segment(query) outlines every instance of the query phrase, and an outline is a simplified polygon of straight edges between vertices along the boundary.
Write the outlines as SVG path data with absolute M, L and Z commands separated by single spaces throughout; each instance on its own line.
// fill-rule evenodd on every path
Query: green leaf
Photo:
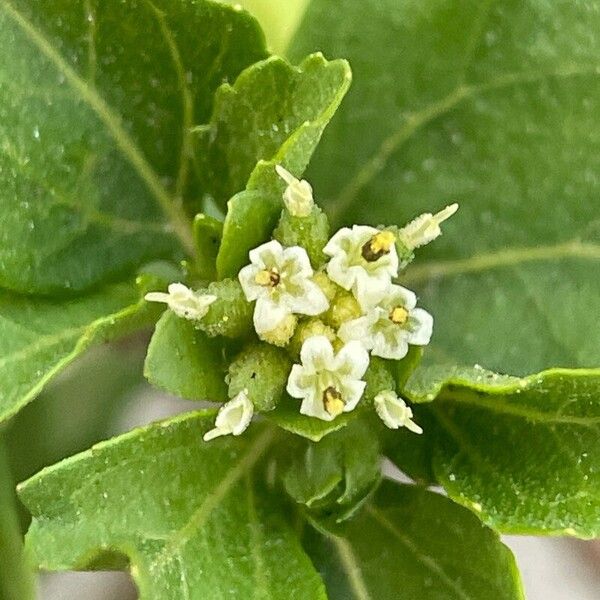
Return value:
M 131 562 L 131 571 L 142 598 L 164 600 L 184 598 L 210 600 L 233 594 L 237 598 L 263 597 L 326 600 L 323 585 L 271 495 L 266 495 L 253 477 L 257 464 L 268 453 L 275 431 L 256 424 L 243 436 L 204 443 L 201 435 L 213 426 L 214 410 L 184 415 L 119 437 L 44 471 L 21 486 L 19 494 L 35 518 L 26 540 L 28 550 L 39 566 L 49 570 L 114 566 L 123 563 L 122 554 Z
M 226 367 L 223 357 L 223 342 L 218 338 L 210 338 L 203 332 L 196 329 L 191 321 L 177 317 L 172 311 L 166 310 L 157 324 L 149 346 L 144 368 L 144 375 L 153 385 L 177 396 L 192 400 L 201 400 L 222 401 L 227 399 L 227 387 L 225 383 Z
M 332 432 L 337 431 L 347 426 L 348 424 L 356 415 L 352 413 L 343 413 L 331 421 L 326 421 L 316 418 L 300 414 L 300 403 L 297 399 L 293 399 L 286 395 L 280 402 L 276 409 L 264 415 L 267 419 L 285 430 L 315 442 L 319 441 Z
M 462 208 L 444 227 L 444 236 L 418 253 L 418 259 L 408 270 L 403 283 L 419 292 L 422 304 L 436 316 L 433 344 L 426 353 L 427 361 L 445 364 L 479 364 L 499 372 L 526 374 L 554 366 L 591 367 L 600 364 L 600 337 L 598 301 L 600 294 L 600 229 L 597 222 L 600 156 L 596 150 L 600 138 L 598 65 L 600 14 L 593 3 L 509 2 L 374 0 L 312 0 L 290 51 L 292 59 L 317 49 L 350 59 L 356 82 L 314 156 L 308 176 L 336 223 L 403 223 L 419 213 L 435 210 L 456 201 Z
M 127 401 L 132 398 L 136 388 L 145 384 L 142 374 L 146 342 L 145 335 L 139 339 L 133 338 L 95 347 L 81 356 L 58 378 L 48 385 L 37 399 L 19 412 L 11 422 L 6 432 L 6 444 L 10 455 L 15 480 L 20 481 L 30 477 L 42 468 L 88 448 L 92 445 L 112 434 L 119 418 L 132 405 Z
M 570 535 L 580 537 L 596 537 L 600 535 L 600 470 L 600 370 L 573 370 L 555 369 L 533 376 L 504 383 L 473 383 L 450 380 L 443 385 L 435 402 L 421 406 L 415 417 L 423 420 L 425 452 L 429 455 L 437 480 L 444 486 L 451 498 L 475 511 L 483 521 L 498 531 L 522 534 Z
M 94 343 L 111 339 L 151 323 L 157 316 L 156 308 L 149 305 L 140 298 L 139 288 L 133 284 L 123 283 L 108 286 L 93 294 L 64 302 L 41 298 L 29 298 L 6 292 L 0 292 L 0 422 L 10 417 L 35 397 L 52 378 Z
M 0 240 L 0 285 L 24 292 L 56 292 L 67 289 L 81 290 L 136 267 L 149 258 L 170 256 L 176 252 L 175 234 L 191 254 L 193 250 L 192 230 L 181 204 L 194 202 L 199 193 L 192 149 L 192 127 L 209 119 L 214 91 L 225 80 L 233 80 L 245 67 L 266 56 L 263 36 L 255 21 L 242 11 L 213 2 L 181 0 L 145 0 L 132 4 L 113 1 L 71 0 L 43 3 L 32 0 L 6 0 L 0 6 L 0 52 L 2 59 L 0 78 L 0 112 L 3 126 L 0 138 L 0 192 L 4 201 Z
M 271 58 L 247 69 L 232 86 L 222 86 L 217 93 L 211 124 L 198 132 L 198 154 L 204 156 L 207 164 L 204 170 L 212 184 L 209 192 L 222 203 L 229 200 L 221 247 L 217 259 L 217 270 L 220 277 L 235 276 L 248 259 L 248 251 L 270 237 L 283 207 L 282 195 L 285 185 L 274 171 L 275 164 L 283 164 L 294 173 L 300 174 L 306 167 L 324 129 L 338 107 L 350 84 L 351 75 L 347 63 L 341 60 L 328 62 L 319 53 L 308 57 L 296 68 L 280 58 Z
M 4 600 L 33 600 L 35 596 L 33 576 L 26 562 L 23 550 L 20 530 L 17 517 L 14 489 L 3 440 L 0 433 L 0 557 L 0 597 Z
M 524 596 L 513 556 L 500 541 L 498 535 L 480 523 L 472 514 L 442 496 L 415 486 L 402 486 L 386 481 L 371 503 L 365 507 L 358 517 L 346 523 L 342 535 L 313 538 L 310 549 L 311 558 L 325 579 L 329 600 L 387 600 L 393 598 L 467 600 L 522 600 Z
M 381 475 L 379 441 L 375 432 L 366 422 L 355 420 L 352 424 L 328 436 L 319 442 L 306 441 L 293 450 L 290 464 L 284 467 L 283 480 L 285 489 L 296 502 L 303 504 L 309 509 L 311 516 L 333 527 L 350 517 L 359 509 L 379 483 Z

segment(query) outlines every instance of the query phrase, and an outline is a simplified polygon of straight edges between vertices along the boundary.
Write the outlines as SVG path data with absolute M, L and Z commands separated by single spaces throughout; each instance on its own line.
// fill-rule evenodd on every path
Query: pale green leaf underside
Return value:
M 36 298 L 28 298 L 5 292 L 0 292 L 0 422 L 10 417 L 39 393 L 47 382 L 95 342 L 110 339 L 150 323 L 156 318 L 156 309 L 140 299 L 140 291 L 135 284 L 123 283 L 106 287 L 91 295 L 65 301 Z
M 423 439 L 437 478 L 453 499 L 475 510 L 486 523 L 498 530 L 509 533 L 545 534 L 596 537 L 600 532 L 600 371 L 554 369 L 528 378 L 472 384 L 464 379 L 450 379 L 438 386 L 439 393 L 435 402 L 420 406 L 416 414 L 428 424 Z
M 391 482 L 385 482 L 371 503 L 366 506 L 358 517 L 347 523 L 341 536 L 316 539 L 309 546 L 312 559 L 325 578 L 329 600 L 387 600 L 394 598 L 429 600 L 516 600 L 524 598 L 514 558 L 495 533 L 480 523 L 472 514 L 442 496 L 414 486 L 400 486 Z
M 0 285 L 20 291 L 52 292 L 67 288 L 79 290 L 138 266 L 142 261 L 175 253 L 174 234 L 191 250 L 191 228 L 179 204 L 197 196 L 197 176 L 191 163 L 191 127 L 209 118 L 214 91 L 225 80 L 235 78 L 243 68 L 266 56 L 263 37 L 254 20 L 244 13 L 216 3 L 187 0 L 143 0 L 134 4 L 108 0 L 59 0 L 48 4 L 26 0 L 5 0 L 0 6 L 0 52 L 3 61 L 0 76 L 0 192 L 4 208 L 0 237 Z
M 350 59 L 356 82 L 310 164 L 309 176 L 336 222 L 402 223 L 417 214 L 458 202 L 461 210 L 444 228 L 444 236 L 422 251 L 401 281 L 419 292 L 422 304 L 436 316 L 434 339 L 425 357 L 430 364 L 476 364 L 502 373 L 530 373 L 554 366 L 591 367 L 600 364 L 600 231 L 597 212 L 600 189 L 599 120 L 600 81 L 598 71 L 600 13 L 597 2 L 561 3 L 543 0 L 520 2 L 414 0 L 312 0 L 290 52 L 292 58 L 317 49 Z
M 135 431 L 97 446 L 91 450 L 43 471 L 20 487 L 20 495 L 34 518 L 27 540 L 28 549 L 40 567 L 53 570 L 115 564 L 115 553 L 127 555 L 142 598 L 160 600 L 242 598 L 305 599 L 326 600 L 323 584 L 271 498 L 261 492 L 253 477 L 253 467 L 268 453 L 275 431 L 253 424 L 243 437 L 203 442 L 201 437 L 213 424 L 215 411 L 188 414 Z

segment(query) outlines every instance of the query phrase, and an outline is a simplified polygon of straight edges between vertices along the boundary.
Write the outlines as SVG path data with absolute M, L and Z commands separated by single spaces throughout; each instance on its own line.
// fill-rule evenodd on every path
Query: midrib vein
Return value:
M 409 115 L 393 133 L 382 141 L 376 152 L 358 171 L 343 189 L 336 199 L 330 212 L 333 219 L 339 218 L 353 204 L 361 190 L 373 180 L 387 165 L 389 159 L 399 148 L 419 130 L 434 120 L 449 112 L 462 102 L 475 97 L 480 94 L 522 83 L 526 84 L 539 82 L 551 78 L 566 78 L 575 76 L 592 75 L 597 77 L 600 73 L 599 65 L 576 65 L 572 64 L 562 66 L 550 71 L 506 73 L 482 84 L 460 84 L 443 98 L 430 104 L 422 109 Z
M 432 278 L 486 271 L 496 268 L 516 265 L 528 262 L 563 259 L 564 258 L 580 258 L 594 260 L 600 260 L 600 245 L 573 240 L 552 245 L 533 247 L 507 248 L 462 259 L 435 261 L 430 261 L 411 267 L 402 278 L 403 283 L 412 283 L 426 281 Z
M 474 600 L 457 583 L 450 578 L 436 560 L 421 553 L 416 545 L 406 536 L 377 509 L 374 506 L 370 505 L 366 507 L 367 512 L 383 527 L 387 530 L 412 553 L 416 560 L 420 562 L 434 574 L 449 588 L 455 593 L 457 597 L 463 600 Z
M 160 567 L 177 555 L 178 551 L 191 539 L 193 534 L 207 521 L 213 511 L 221 502 L 245 473 L 254 465 L 263 454 L 274 439 L 275 433 L 271 428 L 262 433 L 250 447 L 246 453 L 236 465 L 230 469 L 213 490 L 209 492 L 204 500 L 181 529 L 177 530 L 162 549 L 153 562 L 153 567 Z
M 357 600 L 372 600 L 363 577 L 359 564 L 348 541 L 341 537 L 333 536 L 331 539 L 336 548 L 344 570 L 348 576 L 349 584 L 352 590 L 353 594 Z
M 65 79 L 89 106 L 108 130 L 119 149 L 132 165 L 153 195 L 168 219 L 172 222 L 174 231 L 188 252 L 194 253 L 194 244 L 189 223 L 173 202 L 173 200 L 163 186 L 159 178 L 121 124 L 120 120 L 97 91 L 82 79 L 78 75 L 52 46 L 49 41 L 7 0 L 0 3 L 0 8 L 10 17 L 29 39 L 65 78 Z

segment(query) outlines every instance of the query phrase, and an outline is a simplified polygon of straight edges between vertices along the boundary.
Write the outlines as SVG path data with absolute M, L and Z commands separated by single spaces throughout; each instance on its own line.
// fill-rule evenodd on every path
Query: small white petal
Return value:
M 220 408 L 215 421 L 215 428 L 206 433 L 203 438 L 206 442 L 223 435 L 227 435 L 231 434 L 235 436 L 241 435 L 245 431 L 249 425 L 253 416 L 254 408 L 252 403 L 249 399 L 246 390 L 243 390 L 232 399 Z
M 388 306 L 402 306 L 409 310 L 413 309 L 417 303 L 417 298 L 415 293 L 408 289 L 402 286 L 394 284 L 390 286 L 386 304 Z
M 217 298 L 216 296 L 207 294 L 198 294 L 186 286 L 180 283 L 173 283 L 168 286 L 168 293 L 158 292 L 151 292 L 145 295 L 145 301 L 165 303 L 179 317 L 191 320 L 201 320 L 206 314 L 210 306 Z
M 373 323 L 373 316 L 377 316 L 374 312 L 369 315 L 363 316 L 346 322 L 341 325 L 338 331 L 338 337 L 344 342 L 349 342 L 353 340 L 359 341 L 367 350 L 372 350 L 374 342 L 371 327 Z
M 304 180 L 299 180 L 284 168 L 280 165 L 276 165 L 275 169 L 280 177 L 288 184 L 283 196 L 284 202 L 289 213 L 294 216 L 305 217 L 311 213 L 314 203 L 312 188 L 308 182 Z
M 403 243 L 410 249 L 415 249 L 427 244 L 434 240 L 442 234 L 440 224 L 455 214 L 459 207 L 457 203 L 453 203 L 434 215 L 428 212 L 418 216 L 399 231 L 399 235 Z
M 368 353 L 359 342 L 351 342 L 345 345 L 336 356 L 330 341 L 324 336 L 312 336 L 305 341 L 301 350 L 301 365 L 294 365 L 288 379 L 287 390 L 291 397 L 302 399 L 300 413 L 330 422 L 342 412 L 348 412 L 354 409 L 363 395 L 366 383 L 360 379 L 364 374 L 368 366 L 369 358 Z
M 401 398 L 399 398 L 393 390 L 384 390 L 375 396 L 374 403 L 377 413 L 387 427 L 393 429 L 404 427 L 414 432 L 419 434 L 423 432 L 422 428 L 412 421 L 412 411 Z
M 374 341 L 372 351 L 372 355 L 391 360 L 402 360 L 408 353 L 409 348 L 408 337 L 408 332 L 397 327 L 395 332 L 388 332 L 387 336 L 382 332 L 377 332 L 374 336 Z
M 426 311 L 420 308 L 416 308 L 410 311 L 410 318 L 411 330 L 409 331 L 408 338 L 409 343 L 415 345 L 428 345 L 431 339 L 433 328 L 433 317 Z
M 249 252 L 251 263 L 240 270 L 238 277 L 247 300 L 256 302 L 254 313 L 254 325 L 259 336 L 274 330 L 287 318 L 292 314 L 316 315 L 328 310 L 329 302 L 320 288 L 312 281 L 313 271 L 306 250 L 298 246 L 283 248 L 279 242 L 271 241 Z
M 280 325 L 291 312 L 285 305 L 278 303 L 268 296 L 264 296 L 257 299 L 254 312 L 253 321 L 256 332 L 260 334 L 271 331 Z

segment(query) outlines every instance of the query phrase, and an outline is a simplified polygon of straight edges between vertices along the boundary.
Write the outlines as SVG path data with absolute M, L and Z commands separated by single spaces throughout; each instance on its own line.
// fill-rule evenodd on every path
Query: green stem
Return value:
M 33 600 L 35 596 L 33 574 L 26 564 L 16 509 L 14 487 L 8 463 L 8 459 L 1 432 L 0 434 L 0 599 L 5 600 Z

